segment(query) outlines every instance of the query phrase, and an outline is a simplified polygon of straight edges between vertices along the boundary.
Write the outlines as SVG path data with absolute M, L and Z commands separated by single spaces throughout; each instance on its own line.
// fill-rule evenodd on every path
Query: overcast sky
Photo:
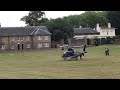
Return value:
M 21 21 L 20 22 L 20 18 L 26 15 L 28 15 L 28 12 L 30 11 L 0 11 L 0 22 L 2 27 L 14 27 L 25 26 L 25 22 Z M 45 13 L 46 17 L 50 19 L 51 18 L 56 18 L 66 16 L 73 15 L 77 14 L 77 15 L 82 13 L 85 11 L 45 11 Z

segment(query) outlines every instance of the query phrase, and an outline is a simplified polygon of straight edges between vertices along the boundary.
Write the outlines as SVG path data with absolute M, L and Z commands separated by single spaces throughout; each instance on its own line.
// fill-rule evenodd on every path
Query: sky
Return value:
M 20 21 L 20 17 L 21 18 L 26 15 L 28 15 L 29 11 L 0 11 L 0 19 L 1 27 L 19 27 L 27 25 L 24 23 L 26 22 Z M 53 18 L 54 19 L 60 17 L 72 15 L 78 15 L 84 12 L 85 11 L 45 11 L 45 17 L 49 18 L 47 19 Z

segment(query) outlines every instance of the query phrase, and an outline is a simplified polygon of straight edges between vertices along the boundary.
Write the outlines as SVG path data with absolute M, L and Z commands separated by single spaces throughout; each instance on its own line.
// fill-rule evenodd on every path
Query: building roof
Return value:
M 13 36 L 26 35 L 51 35 L 51 34 L 47 28 L 46 26 L 27 26 L 25 27 L 0 27 L 0 36 Z
M 113 27 L 109 28 L 106 26 L 102 26 L 99 28 L 104 29 L 117 29 Z
M 74 28 L 74 34 L 83 35 L 95 34 L 99 35 L 97 34 L 101 34 L 95 30 L 94 30 L 90 28 Z

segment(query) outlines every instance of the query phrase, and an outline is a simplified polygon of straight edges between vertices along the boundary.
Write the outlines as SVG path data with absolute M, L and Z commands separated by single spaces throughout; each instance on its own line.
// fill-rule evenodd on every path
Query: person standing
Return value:
M 107 48 L 105 48 L 105 55 L 108 56 L 109 56 L 109 49 Z

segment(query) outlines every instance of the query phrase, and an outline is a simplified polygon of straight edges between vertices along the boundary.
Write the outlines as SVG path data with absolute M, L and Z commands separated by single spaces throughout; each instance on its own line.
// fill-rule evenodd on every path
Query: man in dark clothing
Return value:
M 109 49 L 107 48 L 105 48 L 105 55 L 108 56 L 109 54 Z
M 63 56 L 67 57 L 72 56 L 74 56 L 74 50 L 72 48 L 68 48 L 68 51 L 65 51 L 63 55 Z
M 83 57 L 86 52 L 87 54 L 86 49 L 86 45 L 84 45 L 83 50 Z
M 72 56 L 73 56 L 75 52 L 74 53 L 74 49 L 69 47 L 68 50 L 69 55 Z
M 86 45 L 84 45 L 83 50 L 85 53 L 86 49 Z
M 70 52 L 74 53 L 74 49 L 69 47 L 68 50 L 68 51 L 72 51 Z

